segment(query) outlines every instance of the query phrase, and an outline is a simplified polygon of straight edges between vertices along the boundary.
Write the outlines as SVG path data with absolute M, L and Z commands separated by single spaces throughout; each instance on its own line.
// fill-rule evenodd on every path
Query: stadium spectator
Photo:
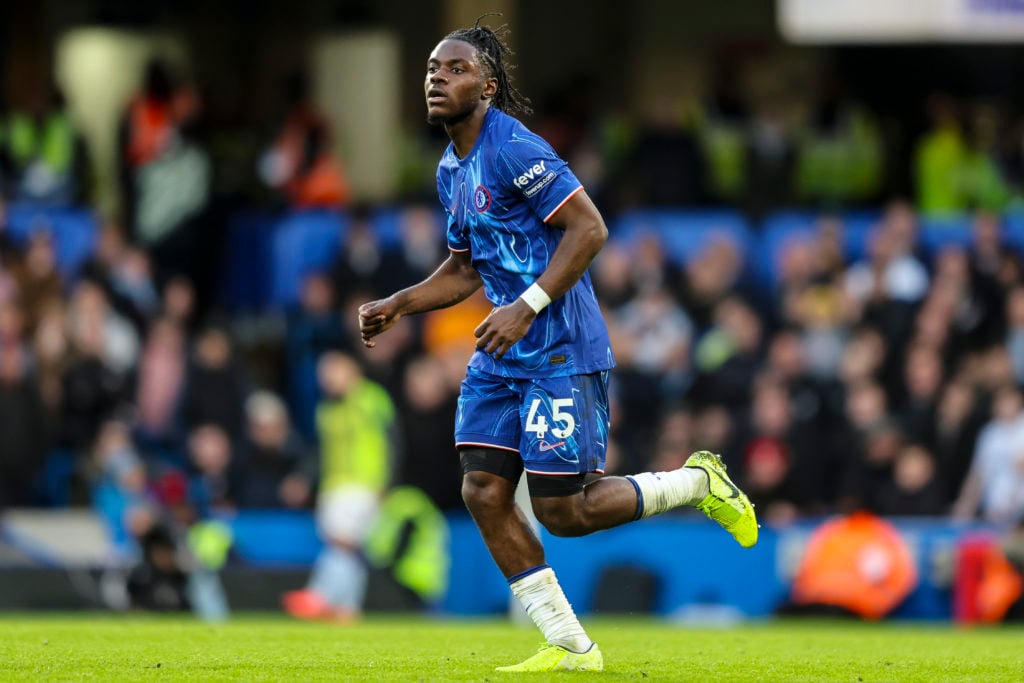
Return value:
M 318 372 L 324 396 L 316 411 L 320 450 L 319 487 L 317 506 L 317 524 L 325 545 L 314 567 L 306 588 L 284 594 L 281 604 L 288 613 L 299 618 L 326 618 L 348 624 L 361 614 L 367 579 L 367 568 L 361 555 L 361 549 L 372 527 L 382 495 L 391 479 L 395 444 L 393 431 L 395 418 L 394 404 L 381 386 L 367 379 L 354 357 L 338 352 L 327 352 L 320 359 Z
M 895 405 L 894 411 L 908 439 L 915 443 L 922 443 L 928 438 L 936 417 L 937 405 L 945 378 L 942 357 L 937 349 L 924 343 L 919 342 L 910 347 L 906 353 L 903 374 L 903 390 Z
M 392 282 L 385 283 L 384 292 L 411 285 L 430 275 L 447 256 L 444 238 L 444 227 L 440 224 L 442 214 L 432 207 L 421 205 L 412 205 L 402 211 L 399 218 L 399 226 L 401 242 L 397 250 L 397 261 L 388 267 Z
M 678 275 L 670 271 L 667 276 L 675 281 L 676 294 L 699 330 L 704 330 L 714 323 L 715 307 L 732 294 L 744 294 L 744 288 L 741 279 L 744 265 L 742 256 L 732 238 L 721 236 L 709 240 L 685 265 L 682 273 Z
M 882 483 L 877 499 L 877 513 L 886 516 L 937 516 L 946 513 L 949 506 L 940 481 L 937 477 L 935 461 L 931 453 L 921 445 L 911 443 L 902 447 L 897 456 L 893 467 L 892 478 Z
M 288 310 L 284 352 L 286 397 L 297 429 L 306 440 L 315 440 L 315 411 L 319 393 L 316 368 L 319 356 L 327 350 L 344 347 L 348 341 L 335 301 L 329 277 L 321 273 L 312 273 L 304 278 L 301 286 L 298 306 Z
M 20 252 L 11 234 L 9 223 L 8 206 L 8 199 L 2 189 L 2 177 L 0 177 L 0 269 L 9 268 L 20 258 Z
M 629 457 L 627 463 L 618 467 L 624 471 L 632 471 L 637 468 L 642 467 L 657 471 L 669 471 L 682 466 L 693 451 L 696 443 L 694 417 L 690 409 L 680 406 L 665 411 L 658 430 L 655 444 L 649 458 Z
M 626 244 L 619 242 L 609 242 L 595 260 L 591 270 L 595 292 L 603 308 L 610 311 L 614 311 L 627 303 L 636 293 L 636 288 L 632 276 L 632 256 Z
M 1010 357 L 1014 376 L 1018 384 L 1024 385 L 1024 286 L 1017 285 L 1007 293 L 1006 314 L 1007 334 L 1005 343 Z
M 970 466 L 978 433 L 983 423 L 977 404 L 974 387 L 964 379 L 955 376 L 943 389 L 938 404 L 935 420 L 931 426 L 931 433 L 926 442 L 936 461 L 937 476 L 943 486 L 943 499 L 949 507 L 956 498 L 960 491 Z
M 148 531 L 155 521 L 156 511 L 147 491 L 147 478 L 145 466 L 132 441 L 129 426 L 118 417 L 104 421 L 98 430 L 91 452 L 90 469 L 93 473 L 92 492 L 93 507 L 105 522 L 112 541 L 124 558 L 130 557 L 136 552 L 136 539 Z
M 765 520 L 775 523 L 791 522 L 798 513 L 823 512 L 832 501 L 825 499 L 827 472 L 835 470 L 837 464 L 828 451 L 820 448 L 821 438 L 809 425 L 801 425 L 795 420 L 793 403 L 784 385 L 772 379 L 758 382 L 754 390 L 748 423 L 742 430 L 743 435 L 740 447 L 742 460 L 741 478 L 753 502 L 761 509 Z
M 125 399 L 128 389 L 124 373 L 110 363 L 107 350 L 112 344 L 108 339 L 105 303 L 100 289 L 94 285 L 83 283 L 84 288 L 70 308 L 68 318 L 72 353 L 61 380 L 60 445 L 75 454 L 84 454 L 92 445 L 102 423 L 113 415 Z
M 646 109 L 646 117 L 636 134 L 636 140 L 619 177 L 612 181 L 612 186 L 624 195 L 624 202 L 635 205 L 666 206 L 691 205 L 702 202 L 703 162 L 697 141 L 680 101 L 673 95 L 666 94 Z
M 835 378 L 814 377 L 808 370 L 808 360 L 802 338 L 798 330 L 784 326 L 774 333 L 768 341 L 766 357 L 760 371 L 761 375 L 769 377 L 781 383 L 787 390 L 792 401 L 794 419 L 797 423 L 826 428 L 833 422 L 840 409 L 836 404 L 839 385 Z
M 450 425 L 454 422 L 458 395 L 446 379 L 444 362 L 434 356 L 422 355 L 410 362 L 405 371 L 403 390 L 398 401 L 402 457 L 398 466 L 396 483 L 418 487 L 443 511 L 460 511 L 464 509 L 459 484 L 461 469 L 456 452 L 452 449 Z
M 882 221 L 871 235 L 868 247 L 868 258 L 852 265 L 846 276 L 846 286 L 848 294 L 866 307 L 865 315 L 884 315 L 886 303 L 912 304 L 923 299 L 930 283 L 927 271 L 914 252 L 916 235 L 916 219 L 909 207 L 897 202 L 888 208 Z
M 969 208 L 997 211 L 1004 209 L 1010 201 L 1012 192 L 1005 166 L 1003 137 L 1006 133 L 1002 110 L 992 102 L 980 102 L 972 106 L 967 115 L 967 149 L 961 182 Z
M 270 391 L 256 391 L 245 402 L 246 434 L 240 445 L 237 465 L 238 477 L 236 502 L 239 507 L 263 509 L 301 509 L 311 502 L 316 466 L 311 454 L 292 428 L 284 402 Z
M 161 291 L 161 313 L 172 320 L 183 329 L 190 340 L 198 330 L 199 318 L 196 308 L 196 293 L 194 284 L 187 276 L 179 275 L 171 278 L 165 282 Z
M 698 400 L 721 404 L 738 414 L 750 401 L 750 388 L 762 361 L 763 349 L 763 322 L 750 305 L 739 295 L 730 295 L 715 307 L 714 319 L 715 324 L 700 340 L 695 349 L 695 362 L 698 373 L 697 382 L 693 389 L 693 394 Z
M 258 173 L 264 183 L 282 194 L 292 208 L 330 207 L 335 208 L 344 206 L 349 202 L 350 190 L 341 162 L 334 152 L 330 123 L 314 104 L 308 77 L 304 72 L 296 72 L 290 76 L 286 85 L 287 108 L 274 136 L 273 142 L 260 158 Z
M 81 328 L 94 325 L 99 328 L 103 343 L 102 354 L 103 361 L 109 368 L 123 377 L 127 376 L 138 361 L 139 342 L 138 335 L 134 327 L 113 308 L 105 291 L 99 283 L 88 280 L 80 280 L 72 292 L 68 312 L 68 319 L 73 335 Z
M 0 423 L 3 427 L 3 435 L 0 439 L 0 509 L 34 504 L 36 476 L 44 467 L 52 426 L 36 385 L 28 373 L 29 353 L 25 344 L 8 338 L 19 312 L 9 304 L 0 304 Z
M 626 466 L 646 461 L 649 457 L 650 444 L 657 439 L 656 430 L 663 406 L 679 399 L 693 381 L 694 373 L 691 363 L 694 332 L 693 325 L 686 313 L 674 300 L 664 285 L 650 284 L 609 316 L 609 335 L 616 350 L 619 366 L 616 382 L 624 428 L 620 434 L 625 448 Z
M 66 109 L 63 93 L 54 84 L 47 88 L 40 87 L 29 108 L 11 112 L 6 121 L 0 121 L 0 126 L 6 127 L 5 134 L 0 139 L 4 154 L 9 163 L 7 184 L 14 199 L 40 205 L 64 206 L 79 200 L 84 195 L 88 163 L 85 146 Z
M 969 473 L 954 507 L 954 513 L 961 518 L 971 518 L 977 515 L 986 520 L 996 522 L 1008 522 L 1018 520 L 1024 512 L 1024 431 L 1024 399 L 1017 385 L 1005 384 L 993 396 L 991 412 L 992 418 L 982 429 L 979 435 Z
M 186 371 L 188 367 L 187 346 L 183 331 L 172 319 L 164 317 L 154 319 L 150 325 L 138 364 L 134 399 L 137 408 L 136 437 L 141 449 L 148 454 L 173 461 L 183 459 L 183 429 L 181 410 L 186 388 Z
M 243 405 L 250 392 L 250 379 L 236 356 L 233 343 L 225 329 L 218 325 L 210 325 L 203 330 L 196 339 L 186 378 L 184 403 L 182 408 L 185 427 L 190 429 L 202 425 L 216 425 L 225 431 L 233 441 L 241 436 L 244 422 Z
M 187 441 L 189 477 L 188 488 L 189 515 L 194 519 L 206 519 L 216 512 L 227 512 L 235 510 L 237 506 L 238 465 L 235 456 L 234 447 L 227 431 L 215 423 L 204 423 L 195 427 L 189 432 Z
M 351 221 L 345 234 L 338 257 L 331 270 L 331 277 L 334 284 L 336 297 L 340 301 L 346 300 L 355 290 L 379 291 L 381 280 L 388 276 L 383 270 L 384 250 L 380 237 L 373 224 L 369 208 L 363 205 L 356 205 L 350 213 Z
M 119 223 L 108 219 L 99 229 L 94 254 L 80 266 L 77 274 L 79 278 L 91 280 L 102 285 L 114 309 L 133 324 L 141 336 L 145 331 L 147 318 L 153 314 L 158 303 L 152 281 L 149 262 L 144 252 L 130 247 Z
M 917 206 L 922 212 L 940 214 L 967 209 L 967 199 L 963 181 L 968 152 L 957 103 L 948 95 L 943 93 L 932 93 L 926 103 L 926 114 L 929 120 L 929 129 L 917 142 L 914 154 L 913 171 L 916 188 Z
M 62 402 L 62 378 L 71 360 L 71 344 L 68 334 L 65 306 L 61 300 L 53 300 L 42 312 L 31 341 L 34 361 L 34 375 L 39 388 L 40 395 L 49 415 L 55 418 L 59 414 Z
M 52 301 L 62 298 L 64 282 L 57 268 L 55 237 L 45 225 L 40 224 L 30 237 L 25 247 L 22 258 L 15 262 L 14 273 L 17 283 L 18 301 L 25 319 L 26 330 L 34 330 L 42 309 Z
M 187 573 L 182 569 L 178 556 L 177 545 L 172 534 L 166 528 L 154 527 L 140 538 L 142 553 L 140 560 L 131 570 L 127 579 L 126 589 L 130 599 L 130 603 L 133 608 L 163 612 L 184 611 L 190 608 L 187 589 L 189 580 Z
M 847 206 L 860 204 L 877 197 L 884 178 L 885 150 L 878 121 L 866 107 L 852 98 L 834 72 L 824 72 L 816 93 L 818 98 L 810 123 L 797 137 L 796 192 L 802 203 L 825 207 Z
M 898 455 L 907 443 L 907 438 L 897 421 L 888 417 L 870 426 L 864 435 L 859 453 L 855 454 L 854 459 L 848 462 L 843 476 L 842 503 L 848 510 L 865 509 L 877 512 L 880 508 L 880 498 L 887 483 L 892 480 Z
M 756 219 L 763 217 L 766 212 L 791 205 L 794 199 L 793 179 L 796 159 L 794 131 L 786 113 L 787 97 L 776 90 L 759 95 L 753 106 L 745 148 L 746 164 L 745 193 L 742 200 L 744 208 L 749 215 Z
M 122 185 L 122 199 L 132 241 L 144 247 L 152 258 L 160 282 L 181 273 L 195 277 L 201 264 L 197 256 L 203 216 L 209 201 L 212 173 L 209 157 L 195 138 L 194 131 L 200 108 L 198 98 L 192 88 L 180 86 L 165 63 L 153 59 L 146 67 L 142 89 L 128 105 L 119 130 L 119 156 Z

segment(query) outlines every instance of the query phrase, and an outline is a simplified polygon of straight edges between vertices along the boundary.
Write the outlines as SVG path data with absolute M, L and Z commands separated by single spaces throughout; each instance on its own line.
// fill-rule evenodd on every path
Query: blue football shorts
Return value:
M 570 475 L 594 472 L 603 473 L 609 430 L 608 371 L 552 378 L 514 379 L 487 374 L 470 368 L 462 384 L 456 417 L 455 436 L 456 448 L 476 446 L 519 453 L 527 473 L 551 475 Z

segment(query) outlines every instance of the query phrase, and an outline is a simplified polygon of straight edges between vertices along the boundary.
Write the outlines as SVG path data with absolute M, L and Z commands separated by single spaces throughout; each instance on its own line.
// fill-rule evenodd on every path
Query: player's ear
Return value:
M 486 100 L 494 97 L 497 92 L 498 86 L 497 78 L 485 78 L 483 91 L 481 97 Z

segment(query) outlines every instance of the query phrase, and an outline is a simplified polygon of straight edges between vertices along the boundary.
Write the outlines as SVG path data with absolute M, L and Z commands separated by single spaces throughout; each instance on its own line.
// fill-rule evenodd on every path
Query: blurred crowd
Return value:
M 396 484 L 415 484 L 442 510 L 460 510 L 459 467 L 451 441 L 456 399 L 476 326 L 490 308 L 480 295 L 455 308 L 400 322 L 369 351 L 358 344 L 355 306 L 424 278 L 448 254 L 436 209 L 411 203 L 402 211 L 399 246 L 382 247 L 368 210 L 350 206 L 343 164 L 331 151 L 331 131 L 299 76 L 287 87 L 287 105 L 252 166 L 251 175 L 288 210 L 323 207 L 349 211 L 351 222 L 331 268 L 305 276 L 297 305 L 279 313 L 287 322 L 269 343 L 247 344 L 238 320 L 215 310 L 216 259 L 207 255 L 223 215 L 215 197 L 217 165 L 207 146 L 197 95 L 154 62 L 123 117 L 118 155 L 126 211 L 103 222 L 93 256 L 73 274 L 57 268 L 57 236 L 43 227 L 16 241 L 7 229 L 5 201 L 61 206 L 83 200 L 82 146 L 56 92 L 32 111 L 8 113 L 0 129 L 0 423 L 0 507 L 92 505 L 108 520 L 126 549 L 159 525 L 182 526 L 235 508 L 309 509 L 330 489 L 357 481 L 379 493 Z M 676 468 L 696 448 L 719 451 L 770 523 L 858 508 L 889 515 L 952 515 L 1008 522 L 1024 515 L 1024 270 L 1020 253 L 1004 242 L 1000 211 L 1012 209 L 1021 192 L 1021 159 L 1000 111 L 936 97 L 928 103 L 931 126 L 917 140 L 913 161 L 915 201 L 888 203 L 860 261 L 844 250 L 842 213 L 824 213 L 813 238 L 788 245 L 771 285 L 751 279 L 742 255 L 725 239 L 685 264 L 673 261 L 656 235 L 611 240 L 591 271 L 620 365 L 613 378 L 613 430 L 608 473 Z M 724 87 L 703 106 L 666 105 L 645 122 L 593 117 L 571 96 L 543 110 L 535 126 L 566 156 L 613 224 L 617 210 L 638 206 L 735 205 L 754 215 L 795 205 L 834 209 L 882 201 L 891 164 L 878 119 L 836 87 L 823 87 L 818 109 L 796 118 L 774 97 L 749 107 Z M 921 212 L 973 210 L 971 245 L 923 252 L 917 234 Z
M 852 261 L 844 251 L 842 221 L 823 217 L 812 239 L 791 242 L 782 252 L 779 272 L 770 287 L 744 281 L 739 253 L 723 240 L 681 268 L 671 263 L 655 239 L 607 246 L 595 266 L 595 286 L 607 310 L 617 354 L 615 432 L 621 463 L 610 471 L 678 468 L 693 449 L 706 448 L 723 454 L 768 522 L 785 522 L 797 516 L 866 509 L 885 515 L 948 515 L 1011 523 L 1024 515 L 1024 461 L 1016 437 L 1024 422 L 1020 387 L 1024 362 L 1020 340 L 1024 298 L 1020 252 L 1003 242 L 1000 220 L 988 212 L 975 215 L 970 246 L 944 245 L 927 254 L 919 248 L 917 214 L 905 203 L 893 202 L 873 229 L 864 258 Z

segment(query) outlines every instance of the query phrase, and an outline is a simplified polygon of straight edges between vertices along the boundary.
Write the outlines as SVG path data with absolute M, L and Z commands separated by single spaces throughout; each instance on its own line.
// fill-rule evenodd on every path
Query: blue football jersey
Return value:
M 450 144 L 437 167 L 438 195 L 448 217 L 447 241 L 452 252 L 470 252 L 473 266 L 480 273 L 487 298 L 498 307 L 515 301 L 545 270 L 561 238 L 562 230 L 545 223 L 583 187 L 565 163 L 543 139 L 502 111 L 490 108 L 474 146 L 464 159 L 459 158 Z M 499 360 L 477 350 L 468 366 L 486 373 L 513 378 L 531 378 L 585 374 L 609 369 L 615 365 L 605 324 L 587 273 L 565 295 L 554 301 L 539 314 L 524 337 Z

